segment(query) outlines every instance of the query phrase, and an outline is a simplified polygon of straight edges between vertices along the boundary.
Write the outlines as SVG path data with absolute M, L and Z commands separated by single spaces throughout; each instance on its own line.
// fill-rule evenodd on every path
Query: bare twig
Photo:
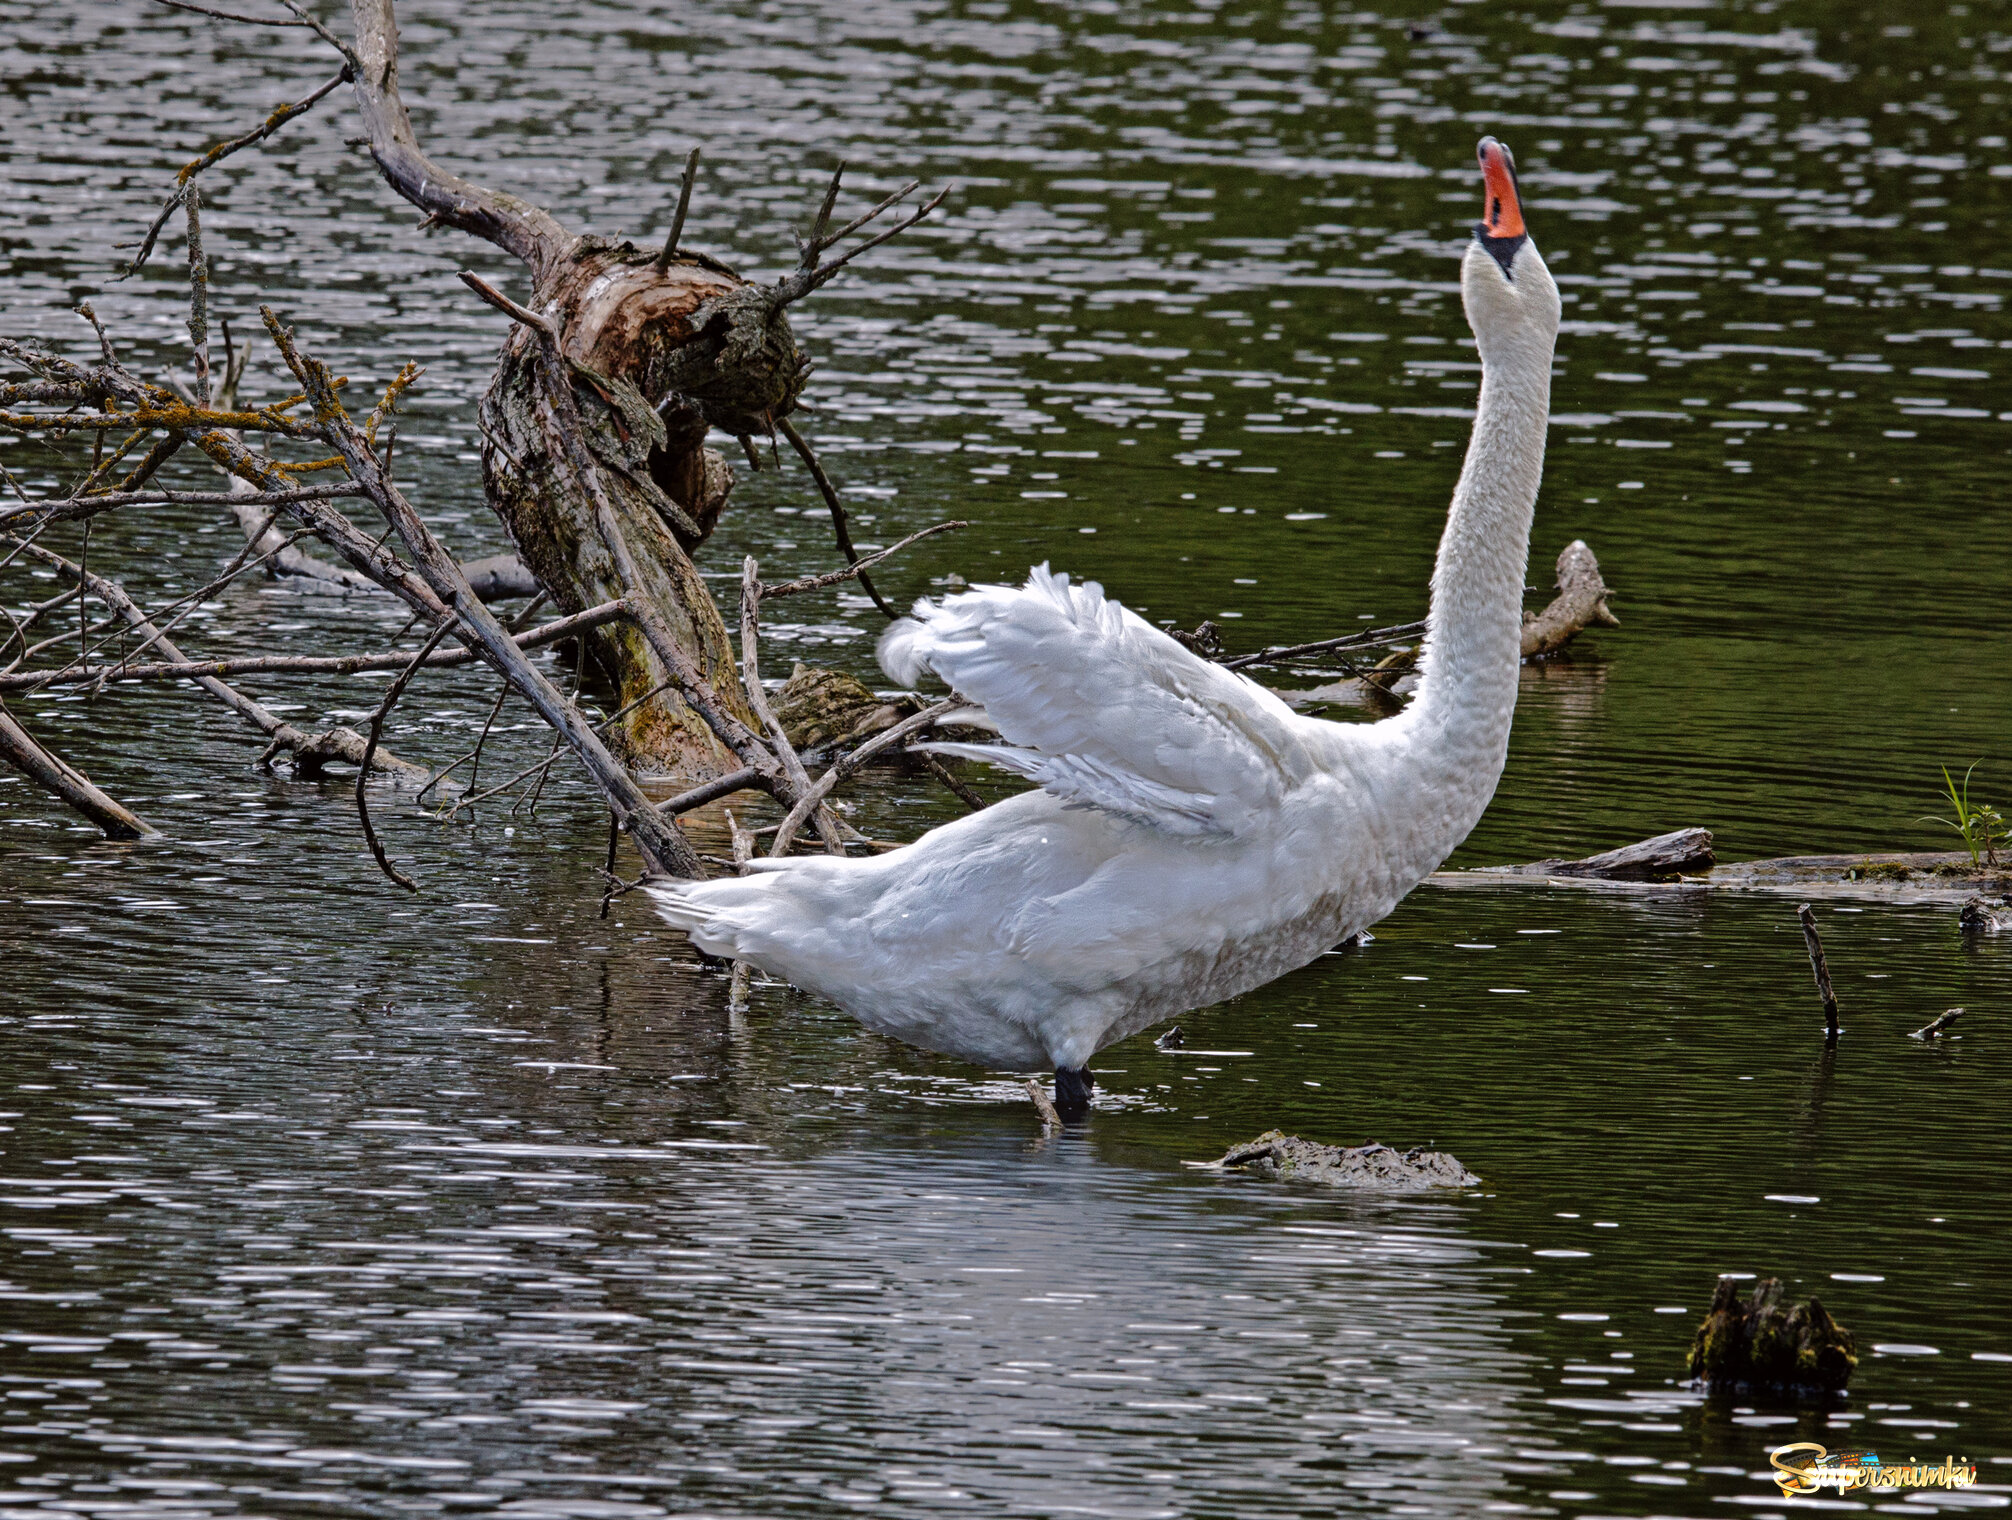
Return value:
M 472 789 L 477 784 L 481 757 L 492 728 L 511 689 L 505 681 L 500 687 L 474 749 L 470 752 L 471 767 L 467 785 Z
M 154 0 L 159 3 L 176 9 L 243 24 L 288 28 L 305 28 L 310 24 L 305 21 L 268 18 L 221 11 L 193 3 L 189 0 Z
M 364 740 L 352 730 L 341 726 L 312 736 L 286 723 L 263 706 L 212 675 L 196 675 L 190 679 L 271 740 L 266 753 L 270 755 L 283 750 L 295 754 L 305 772 L 311 772 L 327 760 L 338 759 L 356 765 L 362 758 Z M 177 663 L 187 663 L 183 654 L 153 624 L 118 584 L 92 573 L 88 578 L 89 591 L 127 622 L 136 634 L 155 641 L 162 652 Z M 424 769 L 389 754 L 380 747 L 373 762 L 379 770 L 416 779 L 424 776 Z M 25 552 L 62 572 L 76 573 L 81 568 L 54 552 L 32 544 Z
M 668 816 L 677 816 L 744 789 L 755 788 L 766 789 L 767 779 L 762 773 L 752 768 L 743 768 L 718 777 L 657 804 L 658 810 Z
M 1803 903 L 1798 909 L 1798 917 L 1809 956 L 1818 992 L 1822 1002 L 1826 1026 L 1826 1043 L 1836 1042 L 1839 1031 L 1839 1011 L 1822 945 L 1820 940 L 1811 906 Z
M 677 254 L 701 155 L 699 147 L 694 146 L 688 154 L 681 182 L 680 191 L 672 223 L 664 247 L 655 263 L 660 274 Z
M 923 754 L 924 765 L 937 780 L 975 812 L 984 810 L 988 804 L 982 796 L 962 781 L 934 754 Z
M 772 708 L 760 678 L 758 650 L 759 605 L 763 593 L 755 557 L 744 557 L 741 608 L 742 684 L 750 706 L 765 729 L 792 788 L 799 797 L 811 787 L 808 774 Z M 829 810 L 819 806 L 814 816 L 820 837 L 824 840 L 828 853 L 843 855 L 843 843 Z
M 771 855 L 783 855 L 810 812 L 841 782 L 875 754 L 942 720 L 951 713 L 968 710 L 964 702 L 953 695 L 867 740 L 834 762 L 810 789 L 792 807 L 779 826 Z
M 817 256 L 839 238 L 862 226 L 911 192 L 912 186 L 897 193 L 851 224 L 835 237 L 808 246 L 797 270 L 780 280 L 773 289 L 777 306 L 785 306 L 806 296 L 826 283 L 857 257 L 912 228 L 937 208 L 949 193 L 948 185 L 903 221 L 856 245 L 828 264 L 822 264 Z
M 1379 647 L 1415 639 L 1427 632 L 1427 622 L 1418 621 L 1300 645 L 1268 647 L 1250 654 L 1220 661 L 1225 669 L 1235 670 L 1296 660 L 1308 656 L 1362 648 Z
M 366 788 L 371 761 L 376 751 L 384 723 L 390 711 L 430 654 L 455 627 L 451 619 L 442 622 L 422 649 L 391 682 L 373 714 L 354 791 L 361 826 L 374 859 L 388 877 L 409 892 L 417 892 L 417 883 L 392 864 L 372 825 L 367 807 Z
M 859 566 L 860 557 L 851 541 L 845 511 L 837 492 L 808 443 L 786 418 L 778 418 L 776 426 L 807 466 L 827 505 L 832 520 L 836 542 L 851 568 L 857 573 L 862 587 L 872 599 L 879 610 L 891 621 L 899 616 L 885 601 Z
M 188 183 L 185 196 L 187 254 L 191 295 L 191 304 L 188 322 L 195 374 L 195 395 L 199 406 L 206 409 L 210 406 L 211 396 L 207 303 L 208 281 L 208 263 L 203 248 L 200 222 L 201 192 L 196 184 Z
M 970 523 L 960 520 L 950 520 L 918 531 L 879 551 L 863 556 L 843 569 L 810 576 L 780 584 L 763 586 L 761 594 L 763 600 L 827 588 L 861 575 L 865 569 L 893 556 L 916 542 L 942 532 L 969 527 Z
M 263 140 L 285 124 L 308 111 L 328 94 L 353 77 L 348 66 L 297 103 L 279 105 L 258 127 L 239 137 L 215 145 L 183 167 L 176 176 L 175 189 L 143 237 L 140 248 L 120 278 L 136 273 L 147 261 L 166 222 L 189 189 L 195 176 L 225 157 Z M 300 20 L 262 19 L 213 11 L 179 0 L 156 0 L 161 3 L 227 20 L 279 27 L 306 27 L 308 23 Z
M 476 804 L 490 797 L 509 790 L 535 773 L 539 775 L 541 787 L 544 773 L 548 772 L 557 759 L 557 743 L 545 760 L 526 767 L 498 786 L 459 801 L 448 812 L 457 813 L 463 809 L 473 810 Z M 666 680 L 635 699 L 614 713 L 594 723 L 591 730 L 596 734 L 603 733 L 614 723 L 674 684 L 674 680 Z

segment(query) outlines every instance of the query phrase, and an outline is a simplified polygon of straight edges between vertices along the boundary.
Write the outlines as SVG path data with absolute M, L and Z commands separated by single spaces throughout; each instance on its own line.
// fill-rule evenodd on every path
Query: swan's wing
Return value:
M 1023 587 L 985 586 L 937 603 L 922 602 L 883 634 L 877 654 L 891 678 L 910 685 L 926 667 L 988 713 L 1011 747 L 938 745 L 931 748 L 979 758 L 1029 776 L 1056 795 L 1179 834 L 1234 833 L 1272 806 L 1311 766 L 1289 707 L 1262 687 L 1197 656 L 1111 599 L 1093 581 L 1077 586 L 1041 565 Z

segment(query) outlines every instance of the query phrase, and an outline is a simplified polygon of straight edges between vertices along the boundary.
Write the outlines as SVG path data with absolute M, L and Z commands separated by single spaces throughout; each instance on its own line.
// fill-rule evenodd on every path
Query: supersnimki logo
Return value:
M 1769 1454 L 1775 1480 L 1785 1497 L 1814 1494 L 1828 1487 L 1843 1493 L 1861 1489 L 1944 1488 L 1968 1488 L 1977 1482 L 1977 1467 L 1952 1457 L 1926 1463 L 1910 1458 L 1904 1463 L 1885 1463 L 1876 1453 L 1855 1451 L 1832 1453 L 1817 1443 L 1799 1442 L 1778 1447 Z

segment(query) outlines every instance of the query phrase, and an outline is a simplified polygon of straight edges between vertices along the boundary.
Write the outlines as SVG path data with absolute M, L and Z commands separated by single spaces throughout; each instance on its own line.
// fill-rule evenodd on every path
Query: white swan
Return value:
M 872 859 L 811 856 L 758 862 L 749 877 L 652 886 L 660 913 L 708 953 L 743 959 L 837 1003 L 869 1028 L 995 1069 L 1056 1068 L 1058 1102 L 1079 1109 L 1089 1101 L 1091 1054 L 1162 1019 L 1261 986 L 1383 917 L 1469 834 L 1491 798 L 1504 764 L 1518 682 L 1521 605 L 1531 520 L 1544 456 L 1559 293 L 1524 229 L 1509 150 L 1488 137 L 1478 145 L 1486 202 L 1462 266 L 1462 297 L 1483 365 L 1477 417 L 1433 573 L 1429 629 L 1417 693 L 1404 713 L 1369 726 L 1303 718 L 1261 686 L 1191 653 L 1090 584 L 1036 568 L 1023 588 L 990 586 L 929 604 L 887 629 L 877 652 L 890 677 L 908 685 L 926 668 L 985 710 L 1011 747 L 936 745 L 1013 769 L 1041 785 Z

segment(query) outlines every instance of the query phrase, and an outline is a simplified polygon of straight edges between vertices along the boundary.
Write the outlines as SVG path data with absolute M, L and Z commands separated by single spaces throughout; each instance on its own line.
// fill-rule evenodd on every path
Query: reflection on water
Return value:
M 528 810 L 449 827 L 381 802 L 379 828 L 425 890 L 395 898 L 359 850 L 346 788 L 257 775 L 249 740 L 181 695 L 128 690 L 17 703 L 27 722 L 169 836 L 117 849 L 1 776 L 0 1509 L 9 1514 L 1009 1512 L 1248 1516 L 1332 1511 L 1684 1514 L 1773 1503 L 1764 1450 L 1789 1437 L 1984 1465 L 1971 1505 L 2004 1507 L 2012 1442 L 2001 1113 L 2012 945 L 1960 938 L 1945 911 L 1825 908 L 1847 1035 L 1827 1058 L 1792 913 L 1775 901 L 1424 892 L 1353 949 L 1186 1023 L 1193 1055 L 1133 1041 L 1105 1053 L 1093 1127 L 1045 1145 L 1012 1084 L 890 1044 L 780 987 L 730 1022 L 721 985 L 636 907 L 597 918 L 600 813 L 569 779 Z M 2001 807 L 2012 696 L 2005 572 L 2003 14 L 1984 5 L 1905 17 L 1802 3 L 1335 12 L 1310 5 L 724 4 L 700 10 L 566 3 L 403 6 L 406 85 L 439 156 L 601 232 L 660 237 L 688 145 L 708 154 L 687 240 L 771 272 L 839 155 L 862 197 L 913 174 L 959 184 L 946 213 L 822 294 L 798 325 L 821 368 L 808 423 L 874 543 L 953 514 L 978 526 L 919 546 L 886 585 L 904 596 L 1051 558 L 1162 620 L 1218 619 L 1238 649 L 1415 615 L 1476 384 L 1453 274 L 1482 130 L 1515 144 L 1536 235 L 1569 300 L 1532 582 L 1572 536 L 1596 548 L 1625 625 L 1525 679 L 1510 772 L 1467 860 L 1574 854 L 1687 823 L 1712 826 L 1731 855 L 1929 844 L 1937 764 L 1970 762 Z M 111 0 L 11 17 L 0 37 L 9 325 L 75 347 L 87 296 L 143 371 L 179 361 L 175 259 L 124 286 L 103 277 L 186 156 L 330 71 L 307 41 Z M 358 384 L 425 362 L 400 456 L 435 526 L 466 553 L 500 547 L 472 465 L 473 407 L 501 334 L 452 274 L 520 275 L 465 238 L 416 234 L 330 114 L 209 175 L 215 303 L 243 325 L 269 299 Z M 1687 1336 L 1719 1271 L 1783 1274 L 1860 1335 L 1856 1393 L 1836 1412 L 1704 1403 L 1678 1385 Z M 1396 1203 L 1339 1199 L 1181 1169 L 1273 1124 L 1334 1142 L 1438 1143 L 1486 1179 L 1472 1196 Z M 243 584 L 194 615 L 191 648 L 373 648 L 404 621 L 392 608 Z M 745 477 L 708 564 L 822 568 L 831 556 L 799 476 Z M 150 561 L 134 589 L 161 599 L 229 552 L 222 523 L 163 512 L 99 521 L 93 562 Z M 427 677 L 387 738 L 417 758 L 449 759 L 487 717 L 494 690 L 466 672 Z M 841 596 L 774 630 L 775 655 L 870 669 L 871 607 Z M 302 725 L 368 713 L 378 678 L 250 687 Z M 899 839 L 947 815 L 940 796 L 889 778 L 861 793 L 856 823 Z M 49 490 L 64 463 L 39 443 L 0 439 L 0 463 Z M 541 725 L 506 705 L 496 764 L 542 756 Z M 1961 1037 L 1929 1048 L 1904 1033 L 1958 1003 Z M 16 566 L 0 585 L 9 608 L 50 592 Z

